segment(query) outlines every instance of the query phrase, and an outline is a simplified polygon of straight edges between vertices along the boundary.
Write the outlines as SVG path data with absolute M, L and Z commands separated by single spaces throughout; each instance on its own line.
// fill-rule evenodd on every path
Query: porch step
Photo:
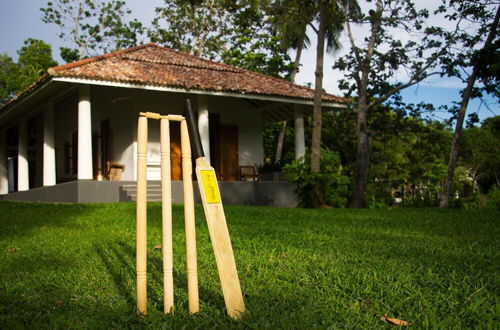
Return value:
M 148 182 L 147 187 L 147 200 L 153 202 L 161 202 L 161 186 L 159 182 Z M 125 184 L 120 187 L 122 194 L 122 199 L 129 201 L 137 201 L 137 188 L 136 184 Z

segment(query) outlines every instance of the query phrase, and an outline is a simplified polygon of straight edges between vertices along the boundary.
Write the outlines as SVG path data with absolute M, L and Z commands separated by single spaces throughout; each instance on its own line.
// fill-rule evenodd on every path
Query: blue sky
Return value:
M 23 41 L 29 38 L 41 39 L 52 45 L 54 58 L 59 62 L 64 63 L 59 56 L 59 46 L 69 45 L 57 37 L 59 30 L 57 26 L 46 24 L 41 21 L 41 13 L 39 8 L 46 6 L 47 0 L 0 0 L 0 53 L 6 53 L 15 58 L 17 57 L 16 51 L 23 45 Z M 437 80 L 421 83 L 402 92 L 405 101 L 416 103 L 423 101 L 432 103 L 437 107 L 441 105 L 450 105 L 454 101 L 459 101 L 459 92 L 463 86 L 457 81 L 450 79 L 435 79 Z M 154 16 L 154 8 L 162 4 L 162 0 L 127 0 L 127 5 L 133 12 L 132 17 L 137 18 L 147 26 Z M 500 107 L 498 102 L 489 97 L 484 104 L 479 100 L 472 100 L 468 109 L 468 113 L 477 112 L 482 119 L 495 115 L 500 115 Z M 339 73 L 333 71 L 331 67 L 337 57 L 342 56 L 342 51 L 335 55 L 327 55 L 325 62 L 324 87 L 329 93 L 340 94 L 337 85 Z M 315 55 L 313 46 L 312 50 L 304 52 L 301 71 L 297 76 L 297 83 L 304 84 L 314 81 Z M 436 0 L 420 0 L 416 3 L 424 6 Z M 436 119 L 442 119 L 448 116 L 444 113 L 436 113 Z M 314 46 L 316 40 L 311 38 Z

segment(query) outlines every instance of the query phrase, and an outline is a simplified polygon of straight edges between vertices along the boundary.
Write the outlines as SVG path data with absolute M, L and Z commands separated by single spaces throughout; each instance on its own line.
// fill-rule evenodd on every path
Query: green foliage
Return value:
M 226 314 L 215 261 L 201 204 L 196 206 L 196 221 L 198 269 L 201 305 L 199 315 L 189 315 L 187 298 L 185 239 L 181 205 L 173 205 L 173 223 L 175 314 L 163 315 L 162 266 L 161 251 L 153 249 L 161 240 L 161 203 L 149 203 L 148 211 L 148 316 L 137 316 L 135 310 L 135 203 L 99 204 L 57 204 L 0 202 L 0 266 L 2 273 L 0 284 L 0 323 L 4 329 L 143 329 L 392 329 L 379 319 L 384 313 L 411 322 L 411 328 L 462 329 L 495 329 L 498 322 L 499 212 L 490 210 L 438 210 L 434 209 L 348 210 L 289 209 L 268 207 L 224 206 L 248 314 L 239 322 L 232 321 Z
M 251 70 L 278 77 L 287 77 L 291 68 L 290 58 L 272 29 L 266 2 L 227 0 L 164 0 L 163 6 L 156 8 L 156 17 L 153 21 L 153 27 L 149 29 L 148 34 L 152 41 L 175 49 L 216 60 Z
M 466 196 L 457 198 L 453 198 L 450 202 L 450 207 L 458 209 L 460 209 L 477 210 L 485 207 L 486 205 L 486 200 L 485 196 L 480 194 L 481 193 L 476 193 L 469 196 Z
M 450 207 L 458 209 L 467 209 L 474 210 L 485 209 L 489 209 L 493 210 L 500 211 L 500 190 L 496 185 L 486 194 L 482 194 L 478 192 L 469 195 L 461 196 L 457 198 L 452 199 L 450 203 Z
M 451 138 L 451 134 L 448 127 L 438 122 L 428 121 L 409 115 L 402 111 L 388 107 L 378 107 L 369 113 L 368 123 L 371 136 L 370 163 L 369 182 L 367 192 L 368 199 L 371 206 L 380 204 L 391 205 L 396 204 L 396 198 L 407 205 L 418 206 L 430 206 L 436 204 L 446 170 L 446 159 Z M 350 157 L 351 165 L 355 160 L 355 156 L 351 151 Z M 355 135 L 351 128 L 350 136 Z
M 442 123 L 425 120 L 416 116 L 411 116 L 397 109 L 386 107 L 380 107 L 370 113 L 369 126 L 371 134 L 370 171 L 367 193 L 370 208 L 402 205 L 406 207 L 427 207 L 437 205 L 444 178 L 452 134 L 449 127 Z M 351 108 L 323 112 L 322 147 L 335 151 L 338 155 L 343 169 L 343 174 L 349 177 L 352 181 L 356 156 L 356 114 Z M 277 136 L 282 127 L 280 123 L 267 126 L 264 132 L 264 144 L 267 163 L 274 164 L 274 158 Z M 456 175 L 456 183 L 454 189 L 462 196 L 472 193 L 472 183 L 464 160 Z M 294 158 L 294 134 L 291 122 L 287 127 L 283 151 L 285 160 L 274 168 L 279 169 L 285 164 L 292 162 Z M 306 116 L 305 126 L 306 144 L 310 146 L 311 118 Z M 494 120 L 488 120 L 488 126 L 494 127 Z M 484 143 L 485 150 L 492 142 Z M 492 162 L 497 159 L 491 155 Z M 493 153 L 496 147 L 491 147 Z M 489 167 L 494 168 L 493 162 Z
M 14 96 L 19 89 L 18 86 L 19 66 L 14 62 L 12 58 L 6 54 L 0 54 L 0 106 L 8 101 L 12 97 Z
M 63 60 L 67 63 L 70 63 L 79 60 L 79 56 L 80 57 L 77 49 L 73 49 L 66 47 L 60 47 L 60 55 Z
M 490 45 L 483 47 L 492 27 L 498 7 L 498 3 L 487 0 L 470 1 L 466 0 L 443 0 L 443 4 L 434 14 L 441 14 L 455 26 L 458 33 L 454 31 L 439 31 L 440 36 L 449 40 L 454 47 L 440 58 L 441 65 L 446 75 L 460 79 L 465 83 L 469 78 L 474 65 L 478 71 L 478 79 L 481 83 L 473 89 L 472 98 L 482 97 L 484 93 L 490 94 L 500 100 L 499 82 L 500 78 L 498 63 L 500 55 L 500 37 L 497 31 L 493 31 L 493 39 Z
M 423 80 L 431 74 L 435 74 L 434 70 L 438 65 L 439 56 L 446 47 L 446 39 L 439 39 L 441 30 L 434 27 L 422 28 L 428 24 L 429 13 L 427 9 L 417 10 L 413 1 L 383 0 L 379 11 L 373 10 L 371 6 L 361 3 L 357 10 L 345 13 L 351 22 L 367 24 L 372 28 L 367 30 L 366 39 L 358 35 L 353 42 L 362 41 L 358 43 L 350 45 L 351 52 L 338 59 L 333 67 L 345 73 L 346 79 L 339 80 L 339 88 L 346 91 L 347 95 L 352 96 L 361 91 L 365 92 L 371 104 L 379 98 L 386 100 L 388 96 L 397 95 L 402 87 L 411 86 L 394 79 L 403 68 L 410 78 L 408 82 L 413 83 Z M 409 37 L 402 41 L 402 34 Z M 420 40 L 415 40 L 414 35 L 418 35 Z M 361 79 L 365 80 L 361 85 Z M 395 29 L 399 33 L 394 33 Z
M 283 169 L 284 175 L 288 180 L 296 184 L 296 192 L 299 198 L 300 205 L 304 207 L 321 207 L 326 205 L 339 208 L 346 207 L 348 202 L 348 193 L 349 179 L 343 173 L 343 169 L 338 154 L 327 149 L 323 149 L 321 153 L 321 171 L 314 174 L 311 170 L 309 153 L 288 165 L 285 165 Z
M 155 9 L 156 16 L 152 23 L 153 29 L 148 30 L 148 34 L 152 41 L 160 43 L 172 48 L 196 55 L 215 58 L 224 45 L 224 41 L 221 37 L 229 30 L 230 14 L 226 5 L 226 1 L 218 0 L 214 1 L 202 0 L 193 1 L 189 0 L 164 0 L 162 6 Z
M 368 128 L 368 119 L 371 112 L 375 111 L 382 105 L 389 105 L 388 100 L 394 96 L 394 102 L 401 106 L 400 91 L 417 83 L 432 75 L 437 74 L 436 70 L 439 66 L 440 55 L 449 49 L 445 39 L 436 39 L 436 32 L 432 29 L 422 29 L 428 22 L 428 9 L 417 10 L 412 1 L 385 0 L 376 0 L 374 6 L 369 4 L 360 4 L 357 10 L 350 11 L 351 6 L 349 2 L 343 3 L 343 8 L 346 20 L 350 50 L 346 55 L 338 59 L 333 68 L 344 72 L 345 79 L 340 80 L 339 89 L 346 91 L 346 96 L 358 96 L 355 100 L 358 113 L 356 127 L 358 145 L 357 148 L 355 182 L 354 187 L 354 207 L 367 207 L 367 185 L 369 176 L 370 160 L 370 137 L 372 133 Z M 351 23 L 365 24 L 370 27 L 366 29 L 364 35 L 352 35 Z M 403 69 L 408 77 L 402 82 L 396 78 Z M 419 36 L 419 40 L 415 40 L 415 35 Z
M 73 48 L 61 47 L 61 57 L 67 61 L 72 61 L 76 58 L 81 59 L 89 56 L 96 55 L 100 52 L 108 52 L 137 45 L 139 41 L 140 36 L 143 32 L 142 24 L 135 19 L 127 22 L 124 18 L 132 12 L 125 7 L 125 1 L 117 0 L 86 0 L 82 1 L 76 0 L 55 0 L 47 3 L 46 7 L 39 9 L 43 12 L 42 21 L 46 23 L 59 25 L 61 31 L 59 37 L 64 40 L 72 43 Z
M 278 37 L 274 36 L 268 32 L 263 31 L 252 38 L 243 38 L 239 36 L 234 36 L 230 38 L 231 47 L 229 49 L 222 51 L 221 58 L 223 62 L 253 71 L 280 78 L 286 78 L 291 70 L 292 64 L 289 56 L 282 46 Z
M 498 211 L 500 211 L 500 190 L 497 186 L 490 190 L 490 191 L 487 196 L 487 199 L 486 206 L 491 209 Z
M 30 38 L 24 41 L 24 46 L 17 51 L 18 55 L 18 62 L 16 63 L 6 54 L 0 55 L 0 104 L 5 103 L 11 98 L 45 74 L 48 68 L 56 66 L 57 62 L 52 57 L 51 46 L 43 41 Z
M 47 69 L 58 64 L 52 57 L 52 51 L 50 45 L 41 40 L 33 39 L 30 38 L 24 41 L 24 45 L 18 52 L 19 57 L 18 60 L 18 64 L 20 67 L 20 83 L 19 88 L 22 89 L 26 87 L 30 84 L 35 81 L 41 76 L 46 73 Z
M 284 47 L 296 49 L 300 41 L 302 36 L 306 31 L 306 26 L 312 26 L 315 33 L 318 34 L 318 28 L 320 12 L 320 5 L 321 1 L 315 0 L 278 0 L 271 2 L 270 10 L 275 14 L 272 17 L 274 29 L 278 34 L 283 43 Z M 333 53 L 342 47 L 339 42 L 339 37 L 344 28 L 345 14 L 340 7 L 340 1 L 332 0 L 323 0 L 325 4 L 325 23 L 326 31 L 325 38 L 327 50 Z M 358 11 L 357 1 L 350 1 L 350 6 L 348 11 L 353 13 Z M 303 42 L 306 47 L 310 44 L 309 36 L 305 36 Z
M 272 167 L 279 170 L 285 165 L 290 163 L 295 160 L 295 150 L 294 129 L 292 121 L 288 121 L 284 138 L 282 156 L 279 163 L 277 165 L 275 160 L 276 154 L 276 150 L 279 134 L 282 130 L 283 126 L 281 122 L 274 123 L 264 127 L 263 132 L 264 161 L 264 166 L 269 167 L 272 163 Z
M 478 190 L 483 193 L 487 193 L 492 187 L 497 185 L 497 178 L 500 171 L 500 115 L 486 119 L 480 127 L 472 127 L 464 130 L 461 146 L 461 155 L 459 162 L 462 166 L 466 167 L 472 180 L 474 191 Z

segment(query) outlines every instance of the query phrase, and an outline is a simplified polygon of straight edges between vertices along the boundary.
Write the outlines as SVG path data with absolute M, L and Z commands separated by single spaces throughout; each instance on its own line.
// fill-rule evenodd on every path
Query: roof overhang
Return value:
M 71 89 L 72 86 L 60 82 L 56 82 L 50 78 L 40 82 L 33 88 L 25 93 L 21 93 L 18 97 L 0 109 L 0 126 L 8 125 L 12 120 L 19 117 L 19 115 L 28 115 L 40 108 L 40 106 L 48 101 L 54 101 L 54 94 L 61 95 L 61 90 L 65 85 Z M 22 114 L 15 110 L 19 109 L 19 107 L 23 109 Z
M 63 82 L 104 86 L 126 88 L 140 89 L 156 91 L 160 91 L 178 93 L 209 95 L 261 100 L 265 101 L 280 102 L 289 104 L 314 105 L 312 100 L 299 99 L 255 94 L 236 93 L 223 91 L 200 90 L 170 87 L 153 85 L 137 84 L 107 81 L 65 77 L 55 77 L 51 80 L 59 82 Z M 339 108 L 346 108 L 346 104 L 331 102 L 323 102 L 322 107 Z
M 207 95 L 239 98 L 264 102 L 268 104 L 265 109 L 266 122 L 272 122 L 280 120 L 285 120 L 294 112 L 290 105 L 297 105 L 308 108 L 313 107 L 313 100 L 254 94 L 249 94 L 233 92 L 208 90 L 203 90 L 180 88 L 152 85 L 117 82 L 99 80 L 64 77 L 51 77 L 41 83 L 30 91 L 11 103 L 7 104 L 4 108 L 0 109 L 0 126 L 13 119 L 13 111 L 23 105 L 31 105 L 38 107 L 40 102 L 53 99 L 53 96 L 63 85 L 72 86 L 79 84 L 125 88 L 176 93 Z M 322 106 L 328 108 L 346 108 L 346 104 L 333 102 L 323 102 Z M 276 111 L 276 114 L 269 113 Z M 274 102 L 275 106 L 270 105 Z

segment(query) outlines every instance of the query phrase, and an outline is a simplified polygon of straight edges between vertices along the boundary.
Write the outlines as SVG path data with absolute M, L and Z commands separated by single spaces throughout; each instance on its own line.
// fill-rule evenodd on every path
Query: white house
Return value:
M 5 199 L 50 200 L 64 200 L 64 183 L 108 180 L 108 165 L 124 166 L 121 181 L 129 184 L 136 180 L 136 132 L 138 113 L 146 111 L 168 114 L 182 114 L 184 99 L 190 98 L 198 112 L 198 124 L 204 149 L 221 181 L 239 181 L 239 167 L 263 163 L 262 128 L 268 123 L 295 118 L 295 140 L 297 157 L 303 156 L 305 148 L 304 141 L 303 117 L 312 111 L 314 90 L 282 80 L 151 44 L 147 44 L 52 68 L 41 78 L 0 109 L 0 194 Z M 159 125 L 151 122 L 149 131 L 148 180 L 159 180 Z M 180 141 L 179 128 L 171 123 L 172 180 L 180 180 Z M 344 107 L 349 100 L 324 93 L 323 107 Z M 93 187 L 91 192 L 97 201 L 107 201 L 105 197 L 97 197 L 103 191 Z M 40 188 L 61 186 L 63 190 L 44 190 Z M 34 190 L 36 195 L 19 193 Z

